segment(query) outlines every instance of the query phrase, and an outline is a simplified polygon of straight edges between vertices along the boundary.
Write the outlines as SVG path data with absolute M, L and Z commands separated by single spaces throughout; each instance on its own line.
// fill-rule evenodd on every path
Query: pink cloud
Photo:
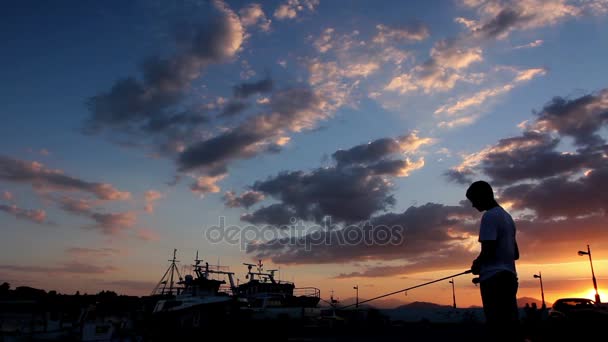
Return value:
M 137 230 L 136 235 L 139 239 L 146 241 L 156 241 L 160 240 L 160 236 L 157 232 L 150 229 L 144 228 L 142 228 Z
M 88 257 L 108 257 L 119 254 L 120 250 L 113 248 L 92 248 L 74 247 L 66 249 L 66 253 L 73 256 L 77 258 Z
M 7 201 L 13 201 L 15 199 L 13 194 L 12 193 L 8 191 L 4 191 L 2 194 L 2 198 Z
M 16 272 L 31 273 L 65 274 L 104 274 L 119 270 L 115 267 L 110 265 L 102 266 L 94 265 L 89 263 L 67 262 L 60 266 L 51 267 L 49 266 L 14 265 L 0 265 L 0 270 Z
M 0 205 L 0 211 L 3 211 L 13 215 L 17 218 L 31 221 L 37 223 L 41 224 L 45 223 L 49 223 L 47 220 L 47 215 L 45 210 L 39 209 L 26 209 L 20 208 L 13 204 L 14 205 Z
M 165 196 L 160 192 L 155 190 L 149 190 L 144 193 L 145 206 L 144 208 L 146 212 L 151 213 L 155 212 L 154 211 L 154 207 L 155 201 L 156 201 L 160 199 Z
M 19 160 L 3 156 L 0 156 L 0 179 L 11 182 L 31 184 L 36 190 L 47 191 L 80 191 L 92 194 L 98 198 L 104 200 L 125 200 L 131 197 L 131 193 L 118 190 L 110 184 L 95 182 L 90 182 L 67 175 L 62 170 L 50 169 L 40 162 Z

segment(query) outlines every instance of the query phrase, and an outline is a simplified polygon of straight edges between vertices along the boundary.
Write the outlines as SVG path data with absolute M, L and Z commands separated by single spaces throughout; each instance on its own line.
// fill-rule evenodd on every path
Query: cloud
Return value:
M 231 117 L 236 115 L 242 112 L 246 109 L 247 109 L 249 105 L 245 102 L 240 101 L 236 100 L 238 101 L 231 101 L 226 104 L 222 110 L 219 115 L 221 117 Z
M 66 253 L 76 258 L 83 258 L 90 257 L 94 258 L 105 257 L 110 257 L 119 254 L 120 250 L 113 248 L 91 248 L 75 247 L 71 247 L 66 249 Z
M 416 151 L 424 145 L 430 144 L 433 140 L 430 138 L 419 138 L 415 131 L 407 135 L 396 138 L 384 138 L 373 141 L 366 144 L 358 145 L 347 150 L 339 150 L 333 153 L 332 157 L 337 163 L 338 167 L 356 164 L 363 164 L 375 161 L 390 155 L 397 153 L 411 153 Z
M 603 190 L 603 186 L 608 180 L 608 164 L 606 160 L 602 168 L 591 171 L 579 178 L 573 180 L 566 176 L 561 176 L 545 179 L 538 183 L 527 183 L 515 185 L 504 188 L 501 192 L 501 199 L 512 204 L 513 208 L 522 210 L 527 209 L 533 210 L 539 219 L 550 219 L 558 217 L 567 217 L 574 218 L 589 215 L 606 215 L 608 211 L 608 194 Z
M 461 24 L 467 28 L 472 30 L 479 25 L 478 24 L 476 21 L 468 19 L 462 17 L 458 17 L 454 19 L 454 22 Z
M 323 31 L 323 32 L 314 42 L 313 44 L 316 49 L 321 53 L 325 53 L 329 51 L 329 50 L 333 48 L 332 37 L 333 33 L 334 35 L 335 29 L 333 28 L 328 28 Z
M 137 216 L 135 212 L 127 212 L 109 213 L 99 212 L 94 209 L 93 205 L 90 201 L 83 199 L 76 199 L 64 196 L 59 198 L 51 198 L 59 204 L 61 209 L 69 213 L 86 217 L 94 221 L 94 225 L 83 227 L 85 228 L 97 230 L 106 235 L 119 235 L 126 230 L 133 228 L 137 220 Z
M 382 24 L 376 25 L 377 32 L 376 36 L 371 41 L 378 44 L 384 44 L 388 42 L 418 41 L 425 40 L 429 36 L 429 32 L 428 28 L 424 25 L 418 24 L 407 26 L 402 27 L 392 28 Z
M 605 166 L 606 153 L 605 141 L 598 133 L 608 122 L 608 90 L 604 89 L 596 93 L 569 100 L 560 97 L 556 97 L 535 114 L 535 120 L 529 124 L 521 135 L 499 140 L 496 144 L 464 157 L 463 162 L 447 174 L 448 178 L 457 181 L 467 180 L 471 177 L 463 177 L 463 172 L 471 175 L 478 172 L 487 175 L 497 185 L 507 185 L 526 180 L 541 180 L 552 177 L 570 177 L 585 170 L 602 170 Z M 567 152 L 558 150 L 563 137 L 571 137 L 578 148 L 575 152 Z
M 604 89 L 595 94 L 590 94 L 571 100 L 560 97 L 553 98 L 549 103 L 545 105 L 541 112 L 537 114 L 538 118 L 533 128 L 542 131 L 552 131 L 556 132 L 562 136 L 567 136 L 573 138 L 576 145 L 581 146 L 585 146 L 596 145 L 606 143 L 597 133 L 608 121 L 608 89 Z
M 0 210 L 13 215 L 17 218 L 33 222 L 40 224 L 49 224 L 45 210 L 39 209 L 26 209 L 20 208 L 15 205 L 8 205 L 0 204 Z
M 541 46 L 544 42 L 544 41 L 539 39 L 529 43 L 528 44 L 520 45 L 513 47 L 513 49 L 514 49 L 533 48 Z
M 480 16 L 479 24 L 473 29 L 472 34 L 476 37 L 484 39 L 491 39 L 495 38 L 502 39 L 506 38 L 512 31 L 533 29 L 553 25 L 568 18 L 580 16 L 582 12 L 581 8 L 570 4 L 565 0 L 513 0 L 510 1 L 465 2 L 465 6 L 477 9 Z
M 248 208 L 257 203 L 264 200 L 264 194 L 256 191 L 244 191 L 241 195 L 237 195 L 234 191 L 229 191 L 224 194 L 223 199 L 226 206 L 232 208 L 241 207 Z
M 241 23 L 244 27 L 247 27 L 257 25 L 262 31 L 266 32 L 270 30 L 271 20 L 267 18 L 263 10 L 261 5 L 256 3 L 252 3 L 241 9 L 239 12 Z
M 278 227 L 285 226 L 291 223 L 298 217 L 298 213 L 290 206 L 279 203 L 269 205 L 260 208 L 251 213 L 245 213 L 241 215 L 240 220 L 246 222 L 253 224 L 266 224 Z
M 242 220 L 252 223 L 266 223 L 276 225 L 288 224 L 291 217 L 306 221 L 321 222 L 329 215 L 334 222 L 356 222 L 367 219 L 374 213 L 385 210 L 394 204 L 394 197 L 390 193 L 393 189 L 390 177 L 407 177 L 411 171 L 424 167 L 423 157 L 414 162 L 409 159 L 392 159 L 397 155 L 414 153 L 422 146 L 433 141 L 428 138 L 420 138 L 414 132 L 395 139 L 383 138 L 345 150 L 336 151 L 332 156 L 335 166 L 318 168 L 308 172 L 300 171 L 286 171 L 262 181 L 255 182 L 250 188 L 266 197 L 275 199 L 281 202 L 257 209 L 252 213 L 241 216 Z
M 193 192 L 198 194 L 202 196 L 207 193 L 217 193 L 221 191 L 220 187 L 216 183 L 225 178 L 226 174 L 221 174 L 214 176 L 201 176 L 197 177 L 196 182 L 190 185 L 190 190 Z
M 273 16 L 279 20 L 295 19 L 298 15 L 300 13 L 306 10 L 311 12 L 314 11 L 315 7 L 319 5 L 320 1 L 318 0 L 287 0 L 276 9 Z
M 457 81 L 466 81 L 467 79 L 461 72 L 472 64 L 483 60 L 481 47 L 467 47 L 459 43 L 462 43 L 455 39 L 445 39 L 437 42 L 431 50 L 429 59 L 425 62 L 412 68 L 409 72 L 398 75 L 392 78 L 390 82 L 384 87 L 385 90 L 396 91 L 402 94 L 408 93 L 413 91 L 422 90 L 426 93 L 430 93 L 436 91 L 446 91 L 454 88 Z
M 318 95 L 307 88 L 293 88 L 274 92 L 271 97 L 267 112 L 251 117 L 239 125 L 210 139 L 204 140 L 190 146 L 182 152 L 178 159 L 178 164 L 181 171 L 198 170 L 206 174 L 203 178 L 202 186 L 198 185 L 196 189 L 204 193 L 206 189 L 216 190 L 209 181 L 213 178 L 226 174 L 228 165 L 233 160 L 249 158 L 261 153 L 269 151 L 269 146 L 273 144 L 275 139 L 289 132 L 298 132 L 305 129 L 313 128 L 317 121 L 326 117 L 322 107 L 324 103 Z
M 166 58 L 154 57 L 147 59 L 142 65 L 143 80 L 129 77 L 118 80 L 109 91 L 100 93 L 88 99 L 87 104 L 90 114 L 85 123 L 85 132 L 89 134 L 101 134 L 105 132 L 115 141 L 139 146 L 152 147 L 162 153 L 173 155 L 186 145 L 199 138 L 200 131 L 207 120 L 200 108 L 186 105 L 183 102 L 192 82 L 200 76 L 202 71 L 210 65 L 228 61 L 234 57 L 242 46 L 245 33 L 238 16 L 221 1 L 217 0 L 212 2 L 216 16 L 205 21 L 205 26 L 196 29 L 187 27 L 182 30 L 183 34 L 178 45 L 183 48 Z
M 156 190 L 147 190 L 144 195 L 144 199 L 145 203 L 144 210 L 149 213 L 153 213 L 154 211 L 154 206 L 155 202 L 162 198 L 163 198 L 163 194 L 160 192 Z
M 320 52 L 320 56 L 306 59 L 309 75 L 308 82 L 317 93 L 322 94 L 327 103 L 328 110 L 334 111 L 345 105 L 352 105 L 356 102 L 359 88 L 375 81 L 371 76 L 387 68 L 397 67 L 412 55 L 409 51 L 402 50 L 398 44 L 388 40 L 381 49 L 377 49 L 377 45 L 362 39 L 358 30 L 342 33 L 331 27 L 324 29 L 317 39 L 309 36 L 315 49 Z
M 519 84 L 525 81 L 529 81 L 535 77 L 546 74 L 546 70 L 541 68 L 534 68 L 518 71 L 516 77 L 510 82 L 488 89 L 481 90 L 468 97 L 463 97 L 451 104 L 446 104 L 438 108 L 434 113 L 439 114 L 444 113 L 448 115 L 453 115 L 456 113 L 463 111 L 468 110 L 472 107 L 476 107 L 481 105 L 491 98 L 507 93 L 513 89 Z
M 145 228 L 141 228 L 136 231 L 136 236 L 140 239 L 144 241 L 158 241 L 160 240 L 160 236 L 156 231 L 149 229 Z
M 237 98 L 246 98 L 250 96 L 256 94 L 260 94 L 272 92 L 274 83 L 272 79 L 267 78 L 261 80 L 257 82 L 249 83 L 245 83 L 238 85 L 234 87 L 234 96 Z
M 47 168 L 44 164 L 34 161 L 32 162 L 14 159 L 0 155 L 0 179 L 11 182 L 31 184 L 36 190 L 47 191 L 80 191 L 92 194 L 98 198 L 104 200 L 125 200 L 130 198 L 131 194 L 128 192 L 119 191 L 111 185 L 106 183 L 89 182 L 66 175 L 63 171 L 54 169 Z
M 470 248 L 471 244 L 477 245 L 477 240 L 470 232 L 471 228 L 462 222 L 475 216 L 473 209 L 460 206 L 449 206 L 431 203 L 420 206 L 413 206 L 401 213 L 389 213 L 374 217 L 369 222 L 348 226 L 341 229 L 319 230 L 302 237 L 298 236 L 248 245 L 247 252 L 261 258 L 271 258 L 274 263 L 289 264 L 322 264 L 377 260 L 400 260 L 409 266 L 394 273 L 412 272 L 437 267 L 462 267 L 462 263 L 466 260 L 466 266 L 474 256 L 474 252 Z M 387 241 L 378 238 L 384 236 Z M 391 275 L 385 271 L 385 275 Z
M 9 191 L 3 191 L 2 196 L 2 197 L 5 201 L 9 201 L 10 202 L 15 200 L 15 197 L 13 193 Z
M 88 263 L 72 262 L 68 262 L 63 265 L 54 267 L 21 265 L 0 265 L 0 270 L 24 273 L 37 273 L 60 274 L 106 274 L 117 270 L 117 268 L 112 266 L 99 266 Z

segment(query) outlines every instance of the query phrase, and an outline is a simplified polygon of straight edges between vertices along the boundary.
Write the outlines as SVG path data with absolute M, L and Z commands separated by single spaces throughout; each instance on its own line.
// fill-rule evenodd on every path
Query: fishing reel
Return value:
M 479 277 L 476 277 L 472 279 L 472 283 L 476 286 L 480 283 L 480 281 Z

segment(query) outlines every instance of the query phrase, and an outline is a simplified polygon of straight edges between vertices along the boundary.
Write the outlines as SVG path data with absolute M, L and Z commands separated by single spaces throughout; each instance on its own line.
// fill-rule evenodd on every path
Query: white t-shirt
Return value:
M 515 261 L 515 241 L 516 229 L 515 224 L 510 214 L 505 211 L 502 207 L 497 206 L 486 211 L 483 215 L 481 220 L 479 236 L 479 241 L 497 241 L 497 246 L 496 257 L 492 260 L 484 262 L 480 268 L 480 281 L 484 281 L 500 271 L 509 271 L 516 274 Z

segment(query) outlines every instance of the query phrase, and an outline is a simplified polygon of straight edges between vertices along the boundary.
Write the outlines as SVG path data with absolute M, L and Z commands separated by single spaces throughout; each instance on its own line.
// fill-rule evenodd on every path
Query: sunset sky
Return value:
M 69 293 L 111 289 L 124 294 L 147 295 L 161 278 L 175 247 L 182 264 L 190 265 L 197 251 L 203 260 L 229 266 L 243 282 L 246 270 L 242 263 L 262 259 L 267 268 L 280 269 L 280 279 L 321 288 L 322 297 L 354 298 L 356 284 L 362 299 L 467 270 L 479 251 L 477 236 L 480 215 L 463 196 L 471 181 L 482 179 L 492 183 L 501 204 L 516 218 L 521 259 L 517 263 L 520 286 L 518 296 L 540 298 L 539 282 L 532 275 L 542 271 L 547 302 L 566 296 L 593 297 L 589 259 L 576 253 L 590 244 L 601 296 L 608 301 L 608 71 L 608 0 L 575 0 L 334 1 L 324 0 L 228 1 L 51 1 L 4 1 L 0 11 L 0 116 L 0 281 Z M 451 304 L 451 286 L 447 281 L 389 298 L 391 303 L 421 301 Z M 479 291 L 466 275 L 456 279 L 457 301 L 460 306 L 480 305 Z M 210 232 L 221 222 L 236 228 L 231 238 L 220 241 Z M 372 242 L 355 238 L 370 235 Z

